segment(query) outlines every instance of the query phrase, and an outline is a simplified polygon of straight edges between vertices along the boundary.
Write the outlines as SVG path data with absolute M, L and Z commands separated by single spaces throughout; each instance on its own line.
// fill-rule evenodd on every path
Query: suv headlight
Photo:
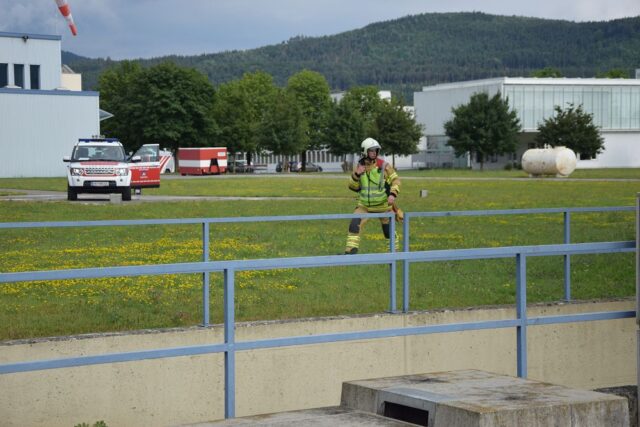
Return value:
M 126 168 L 116 168 L 115 171 L 116 175 L 119 176 L 127 176 L 128 174 L 128 169 Z
M 80 168 L 71 168 L 70 171 L 72 176 L 80 176 L 84 174 L 84 169 Z

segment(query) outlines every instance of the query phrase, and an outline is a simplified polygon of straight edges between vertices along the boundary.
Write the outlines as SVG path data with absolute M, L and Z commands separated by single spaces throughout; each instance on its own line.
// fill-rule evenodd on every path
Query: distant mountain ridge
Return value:
M 214 85 L 242 77 L 242 73 L 263 70 L 273 75 L 277 84 L 284 85 L 291 75 L 303 69 L 318 71 L 324 75 L 333 90 L 343 90 L 355 85 L 374 85 L 403 94 L 408 102 L 412 102 L 411 94 L 423 86 L 437 83 L 503 76 L 528 76 L 532 71 L 547 67 L 558 68 L 566 77 L 594 77 L 596 73 L 618 68 L 630 71 L 640 67 L 640 16 L 603 22 L 577 22 L 510 16 L 501 16 L 474 12 L 470 13 L 427 13 L 371 24 L 359 29 L 323 37 L 296 37 L 280 44 L 247 50 L 188 56 L 175 55 L 139 60 L 145 67 L 168 60 L 197 69 L 207 75 Z M 86 89 L 95 89 L 99 72 L 118 61 L 85 58 L 63 51 L 63 62 L 82 73 Z

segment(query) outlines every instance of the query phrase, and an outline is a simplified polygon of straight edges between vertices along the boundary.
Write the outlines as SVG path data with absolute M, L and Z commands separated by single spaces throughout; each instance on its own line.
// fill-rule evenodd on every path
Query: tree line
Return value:
M 637 66 L 640 47 L 640 16 L 603 22 L 576 22 L 509 16 L 499 16 L 480 13 L 429 13 L 371 24 L 359 29 L 325 37 L 296 37 L 279 44 L 248 50 L 189 56 L 171 56 L 136 61 L 147 68 L 169 60 L 179 65 L 199 70 L 215 85 L 239 79 L 247 72 L 263 71 L 270 74 L 278 86 L 285 86 L 290 76 L 302 70 L 312 70 L 324 75 L 332 91 L 346 90 L 354 86 L 374 85 L 389 90 L 410 105 L 413 93 L 424 86 L 438 83 L 507 76 L 528 76 L 535 70 L 551 67 L 558 69 L 566 77 L 595 77 L 607 70 L 620 69 L 628 77 Z M 120 63 L 109 59 L 88 59 L 65 53 L 63 60 L 75 70 L 81 72 L 87 89 L 95 89 L 101 72 Z
M 374 86 L 357 86 L 350 88 L 339 102 L 332 101 L 328 82 L 323 75 L 315 71 L 303 70 L 292 75 L 283 86 L 278 86 L 271 75 L 262 71 L 245 73 L 241 78 L 214 86 L 205 75 L 194 69 L 179 66 L 170 61 L 144 68 L 137 62 L 124 61 L 109 69 L 99 77 L 100 106 L 115 116 L 102 124 L 103 133 L 120 138 L 127 150 L 134 150 L 144 144 L 156 143 L 173 150 L 183 147 L 226 146 L 231 155 L 247 153 L 249 162 L 253 153 L 271 152 L 275 154 L 291 155 L 300 154 L 304 169 L 306 162 L 306 150 L 326 148 L 333 154 L 342 156 L 360 151 L 360 142 L 368 136 L 379 140 L 387 155 L 405 155 L 417 152 L 417 145 L 423 131 L 410 112 L 406 111 L 400 99 L 382 100 L 378 94 L 378 88 Z

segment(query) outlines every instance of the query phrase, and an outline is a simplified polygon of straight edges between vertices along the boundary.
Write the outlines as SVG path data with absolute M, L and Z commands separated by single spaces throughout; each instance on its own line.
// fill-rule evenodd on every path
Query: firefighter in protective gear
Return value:
M 380 213 L 394 210 L 395 200 L 399 194 L 400 182 L 398 175 L 392 166 L 383 159 L 378 157 L 381 147 L 377 140 L 367 137 L 361 144 L 363 156 L 354 169 L 349 182 L 349 189 L 357 193 L 357 206 L 354 213 Z M 355 218 L 350 222 L 345 254 L 358 254 L 360 242 L 360 234 L 367 218 Z M 380 218 L 383 233 L 386 239 L 390 239 L 390 217 Z M 398 249 L 398 237 L 396 232 L 394 239 L 395 248 Z

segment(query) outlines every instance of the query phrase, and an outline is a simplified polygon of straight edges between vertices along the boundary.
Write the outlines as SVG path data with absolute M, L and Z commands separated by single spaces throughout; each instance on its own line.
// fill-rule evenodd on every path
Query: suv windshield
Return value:
M 85 161 L 89 160 L 112 161 L 116 161 L 121 162 L 125 161 L 125 154 L 123 148 L 120 146 L 106 146 L 102 145 L 98 146 L 85 145 L 81 146 L 75 146 L 71 161 Z
M 157 162 L 160 160 L 159 151 L 159 145 L 155 145 L 147 144 L 138 149 L 131 157 L 131 158 L 135 156 L 140 156 L 142 162 Z

